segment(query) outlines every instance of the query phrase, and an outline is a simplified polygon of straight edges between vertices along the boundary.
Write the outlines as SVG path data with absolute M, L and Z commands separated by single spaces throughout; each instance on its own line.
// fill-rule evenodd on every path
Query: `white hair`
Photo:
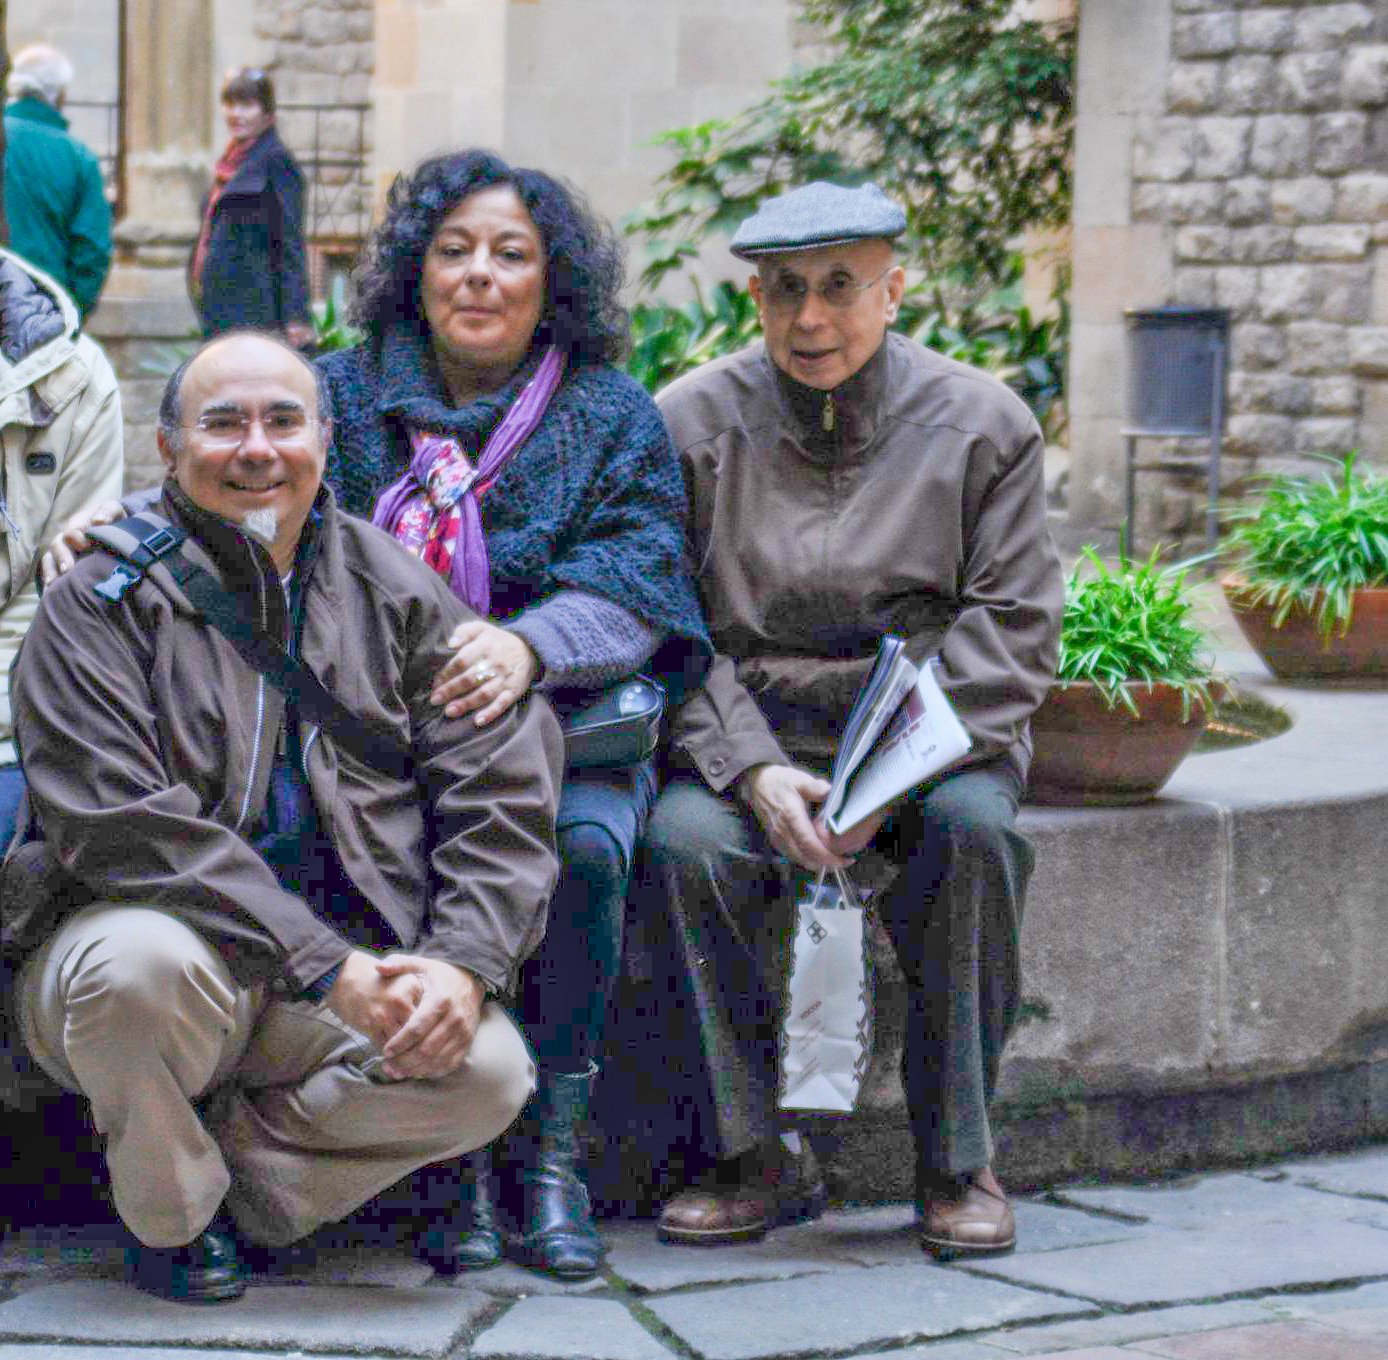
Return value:
M 279 518 L 275 509 L 266 507 L 249 510 L 243 518 L 240 526 L 247 535 L 257 539 L 268 547 L 273 547 L 279 529 Z
M 7 94 L 13 100 L 32 97 L 56 108 L 74 77 L 74 69 L 69 59 L 56 48 L 43 44 L 36 44 L 25 48 L 15 55 L 7 82 Z

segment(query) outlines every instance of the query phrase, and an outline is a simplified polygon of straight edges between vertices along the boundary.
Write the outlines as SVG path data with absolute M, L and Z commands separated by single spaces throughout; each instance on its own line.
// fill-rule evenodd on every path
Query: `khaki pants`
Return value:
M 488 1002 L 464 1066 L 442 1079 L 390 1081 L 379 1072 L 379 1055 L 365 1037 L 347 1027 L 325 1006 L 274 999 L 262 988 L 240 989 L 217 954 L 189 926 L 155 909 L 97 904 L 72 917 L 25 966 L 19 982 L 21 1024 L 30 1052 L 52 1079 L 88 1097 L 97 1129 L 103 1134 L 116 1206 L 127 1227 L 147 1246 L 187 1244 L 205 1228 L 224 1200 L 248 1239 L 281 1246 L 347 1214 L 407 1173 L 490 1143 L 513 1121 L 534 1087 L 534 1068 L 524 1041 L 501 1007 Z

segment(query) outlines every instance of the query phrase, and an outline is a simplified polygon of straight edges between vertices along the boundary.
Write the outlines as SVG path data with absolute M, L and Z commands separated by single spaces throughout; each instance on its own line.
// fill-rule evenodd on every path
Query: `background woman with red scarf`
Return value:
M 275 99 L 270 77 L 257 68 L 234 70 L 223 84 L 220 101 L 231 140 L 214 168 L 214 181 L 204 206 L 202 227 L 189 267 L 190 294 L 199 310 L 205 335 L 243 326 L 281 331 L 292 344 L 303 347 L 312 342 L 305 247 L 303 237 L 303 176 L 274 127 Z

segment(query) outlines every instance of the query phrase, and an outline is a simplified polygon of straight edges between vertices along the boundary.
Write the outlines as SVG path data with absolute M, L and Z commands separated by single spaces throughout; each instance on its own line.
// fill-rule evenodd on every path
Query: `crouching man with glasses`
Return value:
M 670 1038 L 696 1037 L 697 1053 L 666 1056 L 665 1072 L 698 1074 L 683 1093 L 693 1108 L 668 1157 L 709 1167 L 708 1175 L 664 1205 L 659 1232 L 671 1242 L 742 1241 L 823 1207 L 824 1189 L 798 1138 L 778 1139 L 775 1011 L 789 924 L 791 871 L 843 868 L 861 851 L 889 861 L 896 876 L 878 904 L 907 981 L 909 1001 L 902 1075 L 915 1146 L 914 1170 L 922 1245 L 940 1256 L 1010 1250 L 1014 1217 L 995 1177 L 987 1107 L 1019 998 L 1018 931 L 1032 852 L 1013 827 L 1030 751 L 1027 721 L 1053 678 L 1062 598 L 1061 576 L 1045 518 L 1041 434 L 1026 406 L 996 380 L 891 333 L 907 281 L 891 242 L 906 229 L 905 214 L 873 185 L 851 190 L 818 182 L 773 199 L 738 229 L 731 249 L 757 268 L 750 281 L 765 341 L 709 364 L 668 387 L 659 400 L 690 485 L 697 583 L 717 655 L 703 686 L 673 718 L 674 773 L 649 822 L 639 917 L 668 922 Z M 838 837 L 815 819 L 843 722 L 886 632 L 905 637 L 913 661 L 931 658 L 974 743 L 967 764 Z
M 563 742 L 546 703 L 525 699 L 485 728 L 430 703 L 434 678 L 452 654 L 447 639 L 471 614 L 433 572 L 372 526 L 339 514 L 322 478 L 330 427 L 313 367 L 278 339 L 241 332 L 207 343 L 169 382 L 157 439 L 169 476 L 156 509 L 185 540 L 177 553 L 127 580 L 109 553 L 91 552 L 47 590 L 16 669 L 14 709 L 23 763 L 58 887 L 17 940 L 19 1024 L 31 1057 L 57 1082 L 86 1096 L 104 1143 L 116 1208 L 140 1245 L 131 1252 L 134 1282 L 162 1296 L 198 1302 L 234 1298 L 245 1290 L 232 1225 L 251 1244 L 279 1247 L 345 1215 L 407 1173 L 487 1144 L 510 1124 L 534 1088 L 534 1069 L 521 1035 L 493 998 L 511 991 L 520 962 L 538 943 L 557 868 L 552 840 Z M 231 603 L 238 626 L 297 658 L 347 712 L 321 721 L 257 670 L 173 569 L 191 563 Z M 355 723 L 400 758 L 379 768 Z

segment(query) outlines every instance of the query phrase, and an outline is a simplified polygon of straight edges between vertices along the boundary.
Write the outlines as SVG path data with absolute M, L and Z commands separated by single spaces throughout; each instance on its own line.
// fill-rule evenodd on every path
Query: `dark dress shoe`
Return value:
M 225 1231 L 210 1228 L 188 1245 L 171 1248 L 153 1248 L 141 1244 L 127 1251 L 127 1276 L 133 1284 L 145 1291 L 173 1301 L 191 1303 L 209 1303 L 229 1301 L 241 1297 L 247 1289 L 233 1237 Z
M 917 1208 L 924 1249 L 941 1261 L 959 1257 L 1003 1254 L 1014 1249 L 1016 1238 L 1014 1214 L 1004 1193 L 990 1167 L 978 1172 L 959 1177 L 925 1176 Z
M 657 1231 L 661 1240 L 682 1244 L 716 1246 L 757 1240 L 772 1228 L 820 1218 L 827 1205 L 827 1193 L 808 1142 L 799 1155 L 792 1155 L 779 1146 L 766 1156 L 760 1150 L 722 1163 L 699 1185 L 686 1189 L 666 1204 L 661 1213 Z

